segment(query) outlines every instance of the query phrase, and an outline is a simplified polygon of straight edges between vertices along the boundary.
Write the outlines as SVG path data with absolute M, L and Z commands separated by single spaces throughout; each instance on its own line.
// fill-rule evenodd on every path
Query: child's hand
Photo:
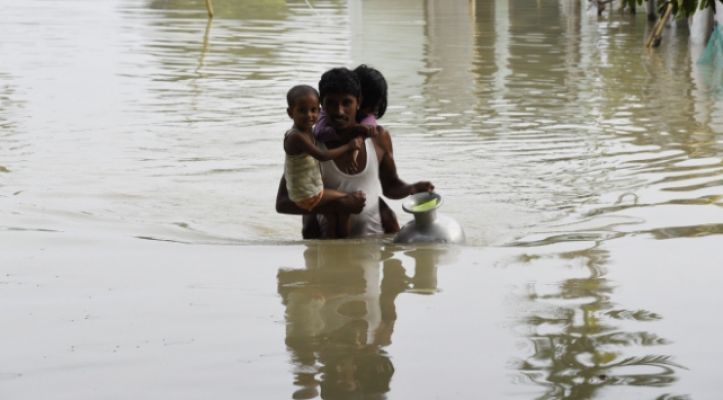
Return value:
M 364 138 L 371 137 L 372 137 L 372 135 L 371 130 L 374 128 L 366 125 L 357 124 L 351 128 L 351 132 L 353 136 L 360 136 Z
M 355 137 L 350 143 L 350 147 L 352 152 L 351 165 L 353 171 L 357 171 L 358 167 L 357 160 L 359 152 L 363 143 L 363 140 L 359 137 Z
M 353 154 L 352 152 L 351 168 L 351 172 L 354 173 L 358 171 L 358 165 L 357 160 L 359 151 L 358 150 L 354 150 Z
M 363 142 L 362 138 L 358 137 L 356 137 L 350 141 L 350 151 L 355 151 L 357 152 L 362 148 Z
M 368 131 L 366 136 L 372 138 L 379 136 L 382 131 L 383 133 L 383 128 L 379 126 L 368 126 Z

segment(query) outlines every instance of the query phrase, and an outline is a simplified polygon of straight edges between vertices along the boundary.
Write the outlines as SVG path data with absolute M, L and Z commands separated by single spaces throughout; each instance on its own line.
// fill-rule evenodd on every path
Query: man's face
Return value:
M 330 93 L 325 96 L 322 106 L 329 118 L 331 125 L 338 130 L 352 126 L 356 121 L 356 114 L 359 104 L 358 99 L 354 96 L 350 94 L 342 94 Z

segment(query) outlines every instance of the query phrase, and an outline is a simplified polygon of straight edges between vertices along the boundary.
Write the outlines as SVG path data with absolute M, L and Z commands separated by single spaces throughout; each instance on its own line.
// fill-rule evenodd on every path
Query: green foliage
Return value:
M 633 9 L 637 6 L 635 5 L 642 5 L 644 1 L 645 0 L 622 0 L 622 7 L 630 7 L 628 8 Z M 655 1 L 653 0 L 647 0 L 650 1 Z
M 661 14 L 670 2 L 673 6 L 672 15 L 681 18 L 686 18 L 693 14 L 698 10 L 702 10 L 711 6 L 715 8 L 715 0 L 670 0 L 662 1 L 658 0 L 659 10 Z M 623 0 L 624 3 L 629 3 L 636 0 Z M 722 4 L 723 0 L 717 0 Z M 651 2 L 655 0 L 647 0 Z M 642 3 L 638 0 L 638 4 Z
M 698 8 L 698 3 L 700 2 L 702 6 L 705 3 L 709 2 L 709 0 L 672 0 L 670 3 L 673 5 L 672 14 L 679 17 L 687 17 L 695 13 Z M 663 7 L 667 7 L 667 3 L 663 3 Z

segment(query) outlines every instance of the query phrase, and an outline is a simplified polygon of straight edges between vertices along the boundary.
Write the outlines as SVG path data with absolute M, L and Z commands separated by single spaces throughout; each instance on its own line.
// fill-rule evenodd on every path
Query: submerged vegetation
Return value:
M 658 0 L 657 5 L 660 11 L 661 11 L 668 6 L 668 4 L 672 5 L 672 15 L 679 17 L 687 17 L 693 14 L 698 10 L 706 9 L 706 8 L 711 7 L 716 8 L 715 0 Z M 627 7 L 634 11 L 637 6 L 641 5 L 646 1 L 656 1 L 654 0 L 621 0 L 621 5 L 623 8 Z M 605 1 L 597 0 L 598 3 L 605 3 L 613 1 L 611 0 Z M 723 3 L 723 0 L 718 0 L 718 2 Z
M 660 2 L 660 8 L 666 7 L 668 4 L 672 5 L 672 16 L 687 17 L 693 14 L 698 10 L 702 10 L 712 6 L 715 10 L 715 0 L 669 0 L 667 1 Z M 643 0 L 625 0 L 624 1 L 630 2 L 637 1 L 639 5 Z M 723 3 L 723 0 L 717 0 L 722 3 Z

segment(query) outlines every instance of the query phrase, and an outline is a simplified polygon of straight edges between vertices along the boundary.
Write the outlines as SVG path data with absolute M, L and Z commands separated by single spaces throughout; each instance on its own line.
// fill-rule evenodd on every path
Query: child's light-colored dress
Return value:
M 314 158 L 307 153 L 302 153 L 295 155 L 285 154 L 285 167 L 284 171 L 289 198 L 301 208 L 308 211 L 314 208 L 321 200 L 323 193 L 323 183 L 321 175 L 319 161 Z M 299 131 L 292 129 L 285 133 L 285 139 L 289 134 Z

